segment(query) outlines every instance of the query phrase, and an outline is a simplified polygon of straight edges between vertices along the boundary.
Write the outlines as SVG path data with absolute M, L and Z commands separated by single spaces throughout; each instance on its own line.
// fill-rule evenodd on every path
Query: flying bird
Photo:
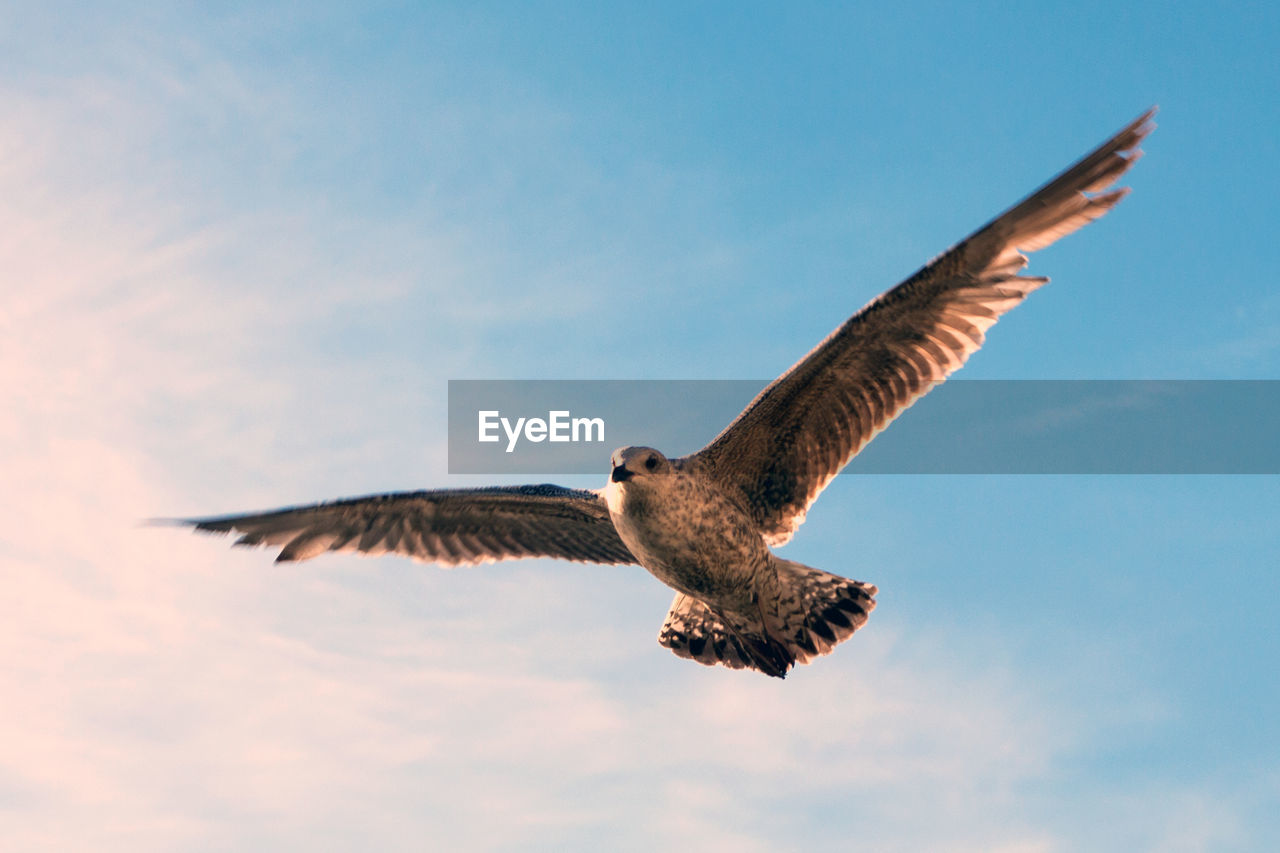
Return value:
M 648 446 L 615 450 L 604 489 L 582 490 L 549 485 L 433 490 L 367 496 L 262 512 L 178 520 L 201 531 L 240 533 L 236 545 L 280 547 L 277 561 L 306 560 L 328 551 L 393 553 L 448 566 L 530 557 L 550 557 L 606 564 L 639 564 L 677 592 L 657 640 L 680 657 L 783 677 L 794 666 L 828 653 L 862 626 L 875 606 L 877 587 L 779 557 L 770 548 L 787 543 L 824 487 L 891 420 L 964 364 L 995 321 L 1049 279 L 1021 275 L 1027 256 L 1103 215 L 1129 192 L 1113 186 L 1141 155 L 1138 145 L 1153 129 L 1154 107 L 1038 190 L 865 306 L 759 394 L 733 422 L 699 452 L 673 459 Z

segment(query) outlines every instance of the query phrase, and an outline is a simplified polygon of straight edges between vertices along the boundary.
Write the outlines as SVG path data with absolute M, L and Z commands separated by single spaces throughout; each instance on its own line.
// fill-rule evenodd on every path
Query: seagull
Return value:
M 784 678 L 790 668 L 830 652 L 865 624 L 876 603 L 877 587 L 779 557 L 771 549 L 789 541 L 818 495 L 853 457 L 896 416 L 966 363 L 994 322 L 1049 279 L 1021 275 L 1027 256 L 1105 214 L 1129 192 L 1113 186 L 1141 155 L 1138 145 L 1155 128 L 1153 107 L 1048 183 L 858 311 L 756 397 L 728 427 L 697 453 L 673 459 L 650 447 L 624 447 L 613 452 L 608 482 L 603 489 L 581 490 L 547 484 L 380 494 L 262 512 L 173 520 L 199 531 L 240 534 L 235 545 L 279 547 L 277 561 L 304 561 L 326 552 L 392 553 L 447 566 L 539 557 L 605 564 L 638 564 L 677 592 L 657 640 L 681 658 Z

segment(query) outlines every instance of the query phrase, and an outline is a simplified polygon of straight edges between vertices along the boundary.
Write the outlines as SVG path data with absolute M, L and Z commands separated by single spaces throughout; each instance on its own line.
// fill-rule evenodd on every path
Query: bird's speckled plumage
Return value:
M 582 491 L 550 485 L 431 491 L 372 496 L 265 512 L 182 520 L 199 530 L 242 534 L 236 544 L 280 546 L 279 560 L 302 560 L 327 551 L 391 552 L 446 565 L 540 556 L 604 563 L 639 563 L 677 592 L 658 640 L 680 657 L 783 677 L 791 667 L 827 653 L 865 623 L 875 604 L 876 587 L 780 558 L 769 547 L 788 541 L 823 488 L 890 421 L 958 368 L 981 346 L 988 328 L 1048 279 L 1018 275 L 1028 262 L 1023 252 L 1036 251 L 1108 212 L 1128 191 L 1111 188 L 1139 157 L 1138 144 L 1154 128 L 1152 109 L 1040 189 L 864 307 L 761 393 L 717 438 L 692 456 L 670 460 L 653 448 L 631 447 L 615 451 L 609 484 L 601 491 Z

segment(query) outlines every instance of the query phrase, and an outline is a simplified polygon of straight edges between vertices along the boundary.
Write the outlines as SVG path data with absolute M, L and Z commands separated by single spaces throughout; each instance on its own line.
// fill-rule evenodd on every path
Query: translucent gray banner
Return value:
M 938 387 L 905 412 L 858 455 L 844 471 L 861 474 L 1280 474 L 1280 381 L 1256 380 L 1157 381 L 953 380 Z M 448 394 L 450 474 L 605 474 L 613 448 L 629 445 L 652 445 L 672 457 L 694 452 L 711 440 L 769 383 L 761 380 L 450 380 Z

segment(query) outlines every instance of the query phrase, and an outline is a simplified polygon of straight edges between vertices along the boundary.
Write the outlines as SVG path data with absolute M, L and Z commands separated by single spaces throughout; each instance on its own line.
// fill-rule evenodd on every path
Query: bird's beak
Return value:
M 634 474 L 626 468 L 625 465 L 618 465 L 612 469 L 611 480 L 613 482 L 624 482 L 630 479 Z

